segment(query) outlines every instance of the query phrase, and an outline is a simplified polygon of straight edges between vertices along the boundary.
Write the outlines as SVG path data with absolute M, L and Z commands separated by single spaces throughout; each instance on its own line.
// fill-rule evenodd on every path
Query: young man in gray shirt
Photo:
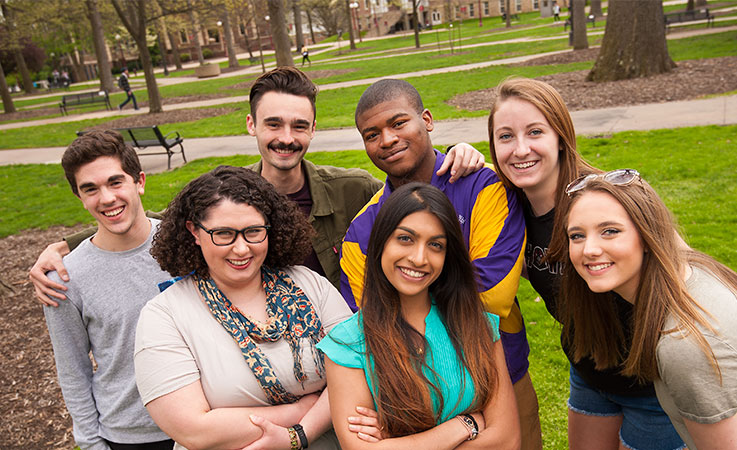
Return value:
M 135 331 L 140 311 L 148 300 L 158 294 L 158 283 L 169 279 L 149 253 L 153 234 L 158 222 L 145 216 L 140 196 L 144 193 L 145 177 L 135 151 L 125 144 L 120 134 L 113 131 L 95 131 L 76 139 L 63 154 L 62 165 L 73 192 L 98 223 L 97 233 L 64 258 L 64 263 L 72 279 L 64 283 L 55 271 L 49 274 L 51 278 L 66 285 L 67 301 L 61 302 L 58 308 L 43 307 L 53 346 L 59 381 L 67 408 L 72 418 L 76 443 L 82 449 L 104 450 L 109 449 L 148 450 L 171 449 L 174 443 L 153 422 L 142 403 L 135 382 L 133 359 Z M 89 356 L 91 352 L 97 365 L 95 370 Z

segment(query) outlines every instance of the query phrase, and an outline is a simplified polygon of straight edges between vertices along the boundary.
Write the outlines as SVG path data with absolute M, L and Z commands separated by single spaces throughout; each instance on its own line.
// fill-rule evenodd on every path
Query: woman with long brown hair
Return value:
M 588 164 L 576 150 L 576 137 L 572 119 L 560 94 L 551 86 L 541 81 L 522 78 L 509 78 L 497 87 L 489 118 L 489 130 L 491 155 L 498 174 L 507 187 L 513 188 L 522 200 L 527 236 L 525 255 L 526 277 L 545 302 L 547 309 L 556 320 L 566 325 L 566 318 L 560 314 L 559 287 L 563 263 L 549 255 L 548 249 L 553 231 L 561 229 L 559 212 L 565 208 L 569 200 L 564 190 L 568 184 L 582 175 L 601 172 Z M 679 448 L 684 445 L 657 400 L 653 383 L 623 374 L 621 364 L 603 368 L 587 355 L 577 357 L 568 344 L 568 334 L 574 331 L 570 328 L 563 328 L 562 346 L 570 363 L 570 393 L 568 401 L 568 439 L 571 450 L 615 450 L 621 448 L 668 450 Z M 620 319 L 622 336 L 632 336 L 632 331 L 626 318 L 632 314 L 632 305 L 622 300 L 613 304 Z M 618 353 L 623 362 L 627 357 L 627 348 Z
M 364 448 L 519 448 L 521 438 L 514 394 L 499 339 L 498 317 L 484 312 L 478 297 L 473 267 L 464 243 L 455 210 L 441 190 L 426 184 L 410 183 L 396 190 L 381 209 L 372 228 L 366 261 L 366 280 L 361 309 L 355 316 L 336 327 L 318 346 L 325 354 L 332 417 L 335 430 L 343 449 Z
M 563 319 L 565 340 L 575 359 L 591 357 L 599 368 L 623 367 L 622 374 L 654 383 L 658 399 L 689 449 L 737 449 L 737 286 L 737 273 L 710 257 L 685 246 L 677 234 L 672 216 L 658 195 L 633 169 L 622 169 L 603 174 L 586 176 L 572 182 L 566 190 L 571 200 L 561 212 L 562 227 L 555 230 L 550 249 L 552 257 L 565 256 L 569 258 L 564 270 L 559 311 Z M 614 306 L 621 299 L 633 305 L 631 339 L 622 333 L 623 326 Z M 627 349 L 623 363 L 620 349 Z

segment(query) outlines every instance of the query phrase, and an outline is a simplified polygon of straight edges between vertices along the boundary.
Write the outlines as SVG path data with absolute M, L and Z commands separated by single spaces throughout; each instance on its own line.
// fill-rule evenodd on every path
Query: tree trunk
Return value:
M 296 48 L 299 52 L 304 45 L 304 38 L 302 30 L 302 13 L 300 5 L 299 0 L 291 0 L 292 6 L 292 10 L 294 18 L 295 34 Z
M 511 2 L 510 0 L 506 0 L 505 3 L 505 10 L 506 24 L 506 28 L 510 28 L 511 26 Z
M 572 20 L 573 46 L 574 50 L 580 50 L 587 49 L 588 47 L 586 24 L 585 0 L 572 0 L 572 9 L 573 7 L 571 22 Z
M 354 33 L 353 26 L 351 18 L 350 0 L 345 0 L 345 8 L 348 28 L 349 32 L 350 47 L 351 51 L 356 49 Z
M 177 43 L 174 38 L 174 36 L 171 32 L 167 32 L 172 49 L 172 54 L 176 70 L 181 70 L 183 69 L 182 65 L 181 58 Z
M 248 35 L 248 31 L 250 22 L 250 19 L 246 21 L 246 22 L 244 30 L 245 31 L 243 35 L 244 37 L 244 41 L 249 54 L 249 64 L 251 63 L 250 62 L 254 57 L 250 42 Z M 239 18 L 239 23 L 242 19 L 243 18 Z
M 189 9 L 189 16 L 193 31 L 194 40 L 198 61 L 200 65 L 204 65 L 204 59 L 202 51 L 202 47 L 200 41 L 200 31 L 201 31 L 199 23 L 197 20 L 194 10 L 192 9 L 191 0 L 187 0 L 187 5 Z
M 419 35 L 419 20 L 417 7 L 420 0 L 412 0 L 412 6 L 414 21 L 414 29 L 415 47 L 419 49 L 420 48 Z
M 676 65 L 669 56 L 665 34 L 663 9 L 661 3 L 652 1 L 640 2 L 636 8 L 632 8 L 632 2 L 628 0 L 610 0 L 605 31 L 600 52 L 594 67 L 587 76 L 588 81 L 610 81 L 649 76 L 670 71 Z
M 83 56 L 75 46 L 69 53 L 70 59 L 72 62 L 72 79 L 76 82 L 87 81 L 88 78 L 83 66 Z
M 19 47 L 13 50 L 13 55 L 15 59 L 16 65 L 22 79 L 24 91 L 29 94 L 36 92 L 31 79 L 30 73 L 25 62 L 25 60 L 22 53 L 22 49 Z
M 12 98 L 10 94 L 2 65 L 0 63 L 0 95 L 2 99 L 4 109 L 4 113 L 12 113 L 16 111 Z
M 603 14 L 601 4 L 601 0 L 591 0 L 590 7 L 590 14 L 592 14 L 596 17 L 603 17 Z
M 305 11 L 308 21 L 308 26 L 309 26 L 311 41 L 313 45 L 316 42 L 314 32 L 311 14 L 309 9 L 305 9 Z
M 111 68 L 111 63 L 108 56 L 101 16 L 97 7 L 97 0 L 85 0 L 87 16 L 91 26 L 93 44 L 97 62 L 100 82 L 100 89 L 111 93 L 114 88 L 114 83 Z
M 158 46 L 161 59 L 161 63 L 165 77 L 169 75 L 167 56 L 167 51 L 164 40 L 162 32 L 158 25 L 156 28 L 157 47 Z
M 121 21 L 135 41 L 138 48 L 139 54 L 145 77 L 148 95 L 149 109 L 149 113 L 157 113 L 163 111 L 160 94 L 158 88 L 155 77 L 150 53 L 146 44 L 147 28 L 146 8 L 147 0 L 127 0 L 125 3 L 125 11 L 121 5 L 121 0 L 111 0 L 114 7 Z
M 146 45 L 145 32 L 143 38 L 140 43 L 136 40 L 145 77 L 148 95 L 149 109 L 149 113 L 158 113 L 163 111 L 162 103 L 155 76 L 151 56 L 148 48 Z
M 226 6 L 223 6 L 222 18 L 225 42 L 228 54 L 228 64 L 230 68 L 236 68 L 240 66 L 238 60 L 236 50 L 234 44 L 234 39 L 231 26 L 230 17 L 229 13 Z
M 694 10 L 694 0 L 688 0 L 687 3 L 686 9 L 687 11 L 691 11 Z
M 275 49 L 276 59 L 277 66 L 294 66 L 294 63 L 291 51 L 291 42 L 287 30 L 286 21 L 285 6 L 283 0 L 267 0 L 271 26 L 271 32 Z

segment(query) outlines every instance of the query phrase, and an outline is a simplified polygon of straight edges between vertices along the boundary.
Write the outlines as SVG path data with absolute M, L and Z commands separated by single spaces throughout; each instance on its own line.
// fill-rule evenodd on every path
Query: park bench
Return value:
M 121 134 L 125 142 L 129 144 L 138 150 L 153 147 L 161 146 L 165 148 L 166 152 L 142 153 L 138 155 L 160 155 L 165 154 L 168 156 L 167 167 L 168 171 L 171 167 L 171 156 L 177 152 L 171 149 L 177 145 L 181 148 L 178 152 L 182 154 L 183 162 L 187 162 L 182 143 L 183 139 L 177 131 L 172 132 L 165 136 L 161 132 L 156 125 L 148 127 L 139 127 L 119 128 L 114 130 Z M 77 131 L 76 135 L 81 136 L 89 132 L 87 131 Z
M 511 20 L 515 20 L 519 21 L 519 15 L 515 13 L 514 13 L 510 15 Z M 504 22 L 506 21 L 506 13 L 502 13 L 501 17 L 501 21 Z
M 141 149 L 159 146 L 164 147 L 165 152 L 147 153 L 141 153 L 141 155 L 157 155 L 166 154 L 168 158 L 167 165 L 167 170 L 171 169 L 171 158 L 177 151 L 172 150 L 175 146 L 179 145 L 180 149 L 177 153 L 181 153 L 184 162 L 187 163 L 182 143 L 183 139 L 177 131 L 175 131 L 164 136 L 156 125 L 148 127 L 135 127 L 115 129 L 120 132 L 126 142 L 131 144 L 134 148 Z
M 698 10 L 682 11 L 665 14 L 665 22 L 666 32 L 668 32 L 672 23 L 679 23 L 703 20 L 707 20 L 707 27 L 713 27 L 714 15 L 710 13 L 708 8 L 704 8 Z
M 99 91 L 75 94 L 64 95 L 61 102 L 59 104 L 60 110 L 63 115 L 66 115 L 68 107 L 99 103 L 104 103 L 109 111 L 113 109 L 110 104 L 108 92 L 104 90 Z

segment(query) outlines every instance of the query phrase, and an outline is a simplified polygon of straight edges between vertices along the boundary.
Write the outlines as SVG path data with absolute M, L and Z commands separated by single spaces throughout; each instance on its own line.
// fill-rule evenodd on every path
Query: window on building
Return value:
M 183 43 L 189 43 L 189 40 L 187 32 L 185 30 L 181 30 L 179 34 L 180 36 L 180 42 Z
M 475 4 L 471 3 L 469 5 L 469 17 L 474 17 L 475 12 L 474 11 L 474 5 Z
M 533 0 L 533 10 L 538 10 L 539 8 L 539 0 Z
M 208 37 L 208 41 L 210 42 L 219 43 L 220 41 L 220 36 L 218 30 L 210 29 L 207 30 Z
M 489 2 L 487 1 L 488 2 L 483 2 L 483 13 L 485 16 L 489 16 Z
M 500 14 L 504 14 L 505 12 L 505 0 L 499 0 L 499 6 Z
M 517 12 L 521 12 L 522 10 L 522 0 L 516 0 L 516 10 Z
M 242 36 L 246 34 L 246 31 L 245 24 L 241 23 L 239 23 L 239 34 Z

